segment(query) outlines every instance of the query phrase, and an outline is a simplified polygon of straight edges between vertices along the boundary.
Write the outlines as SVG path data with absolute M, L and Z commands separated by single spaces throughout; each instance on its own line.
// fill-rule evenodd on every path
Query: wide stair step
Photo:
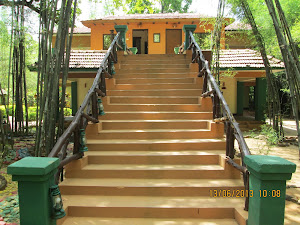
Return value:
M 117 79 L 128 78 L 169 78 L 183 78 L 182 73 L 179 72 L 163 73 L 159 71 L 160 72 L 154 72 L 150 70 L 148 71 L 133 71 L 127 72 L 129 71 L 124 72 L 123 70 L 120 70 L 117 74 L 113 76 L 113 77 Z M 196 72 L 186 72 L 184 76 L 184 77 L 195 78 L 195 75 L 196 77 L 198 73 Z M 198 78 L 196 79 L 201 81 L 203 79 Z
M 186 119 L 190 120 L 197 119 L 201 120 L 206 119 L 212 119 L 213 117 L 211 112 L 185 112 L 177 111 L 179 112 L 171 111 L 173 112 L 165 111 L 159 111 L 155 112 L 155 111 L 150 112 L 128 111 L 105 111 L 106 115 L 99 117 L 100 120 L 123 120 L 121 119 L 129 120 L 127 119 L 134 120 L 163 120 L 182 119 Z
M 99 123 L 95 124 L 89 123 L 86 130 L 87 147 L 89 151 L 85 153 L 84 157 L 67 165 L 65 169 L 65 178 L 60 187 L 67 217 L 58 221 L 58 225 L 99 225 L 104 224 L 119 225 L 246 225 L 247 213 L 243 210 L 244 204 L 244 197 L 229 197 L 227 193 L 243 193 L 244 187 L 240 172 L 227 164 L 225 156 L 226 142 L 224 138 L 224 123 L 213 123 L 212 104 L 211 98 L 201 98 L 203 78 L 197 78 L 197 67 L 189 65 L 190 61 L 185 55 L 168 54 L 170 55 L 135 55 L 119 57 L 119 62 L 115 64 L 116 74 L 113 79 L 106 79 L 107 95 L 103 100 L 105 115 L 98 117 Z M 225 193 L 223 197 L 216 197 L 215 193 Z
M 126 70 L 127 69 L 138 69 L 136 70 L 143 69 L 150 69 L 152 70 L 153 68 L 162 69 L 168 68 L 177 69 L 186 69 L 190 67 L 185 63 L 170 64 L 167 62 L 153 63 L 149 63 L 145 62 L 142 64 L 137 64 L 134 62 L 131 63 L 127 63 L 121 64 L 120 69 Z
M 197 89 L 201 90 L 201 85 L 195 83 L 191 84 L 185 84 L 187 83 L 180 84 L 182 83 L 177 84 L 167 83 L 162 83 L 156 84 L 150 83 L 148 84 L 120 84 L 110 85 L 110 90 L 148 90 L 167 89 L 165 90 L 172 89 Z
M 190 196 L 192 197 L 170 196 L 102 196 L 70 195 L 64 195 L 62 199 L 66 201 L 66 205 L 70 205 L 68 208 L 68 215 L 72 217 L 73 216 L 81 215 L 81 217 L 93 217 L 128 218 L 158 218 L 163 219 L 167 218 L 190 219 L 232 219 L 238 216 L 236 215 L 242 213 L 240 209 L 236 209 L 235 206 L 243 204 L 243 199 L 235 198 L 222 198 L 202 197 Z
M 129 196 L 201 196 L 213 197 L 216 190 L 221 192 L 224 191 L 241 192 L 244 188 L 241 180 L 233 179 L 218 180 L 218 183 L 209 179 L 133 179 L 101 179 L 69 178 L 60 187 L 61 193 L 64 195 L 85 195 L 94 195 Z
M 148 121 L 142 120 L 109 120 L 111 121 L 106 120 L 106 121 L 101 122 L 102 129 L 105 130 L 113 130 L 117 129 L 120 130 L 127 129 L 130 127 L 132 129 L 206 129 L 210 126 L 210 122 L 206 120 L 153 120 Z
M 70 217 L 65 221 L 64 225 L 84 224 L 87 225 L 143 225 L 182 225 L 186 224 L 191 225 L 238 225 L 238 224 L 235 220 L 231 219 L 188 219 L 190 218 L 182 219 L 173 219 L 175 218 L 169 219 L 147 218 L 142 218 L 144 219 L 138 218 L 101 218 L 81 217 Z
M 116 80 L 116 84 L 155 84 L 167 83 L 168 84 L 191 84 L 196 83 L 196 82 L 195 78 L 137 78 L 122 78 Z
M 101 131 L 97 134 L 90 135 L 91 138 L 106 139 L 138 139 L 136 138 L 143 139 L 168 139 L 177 138 L 188 139 L 211 138 L 222 138 L 223 136 L 223 130 L 218 130 L 222 132 L 217 132 L 216 130 L 212 131 L 207 129 L 152 129 L 134 130 L 130 129 L 132 130 L 103 130 Z
M 87 139 L 87 146 L 90 151 L 96 151 L 100 150 L 111 151 L 118 151 L 122 150 L 127 151 L 153 151 L 151 150 L 160 151 L 182 151 L 188 150 L 193 151 L 208 150 L 225 149 L 226 143 L 224 139 L 174 139 L 164 139 L 142 140 L 139 139 L 133 140 L 122 139 L 118 140 L 107 140 Z
M 109 103 L 113 104 L 117 103 L 128 104 L 199 104 L 199 97 L 190 97 L 192 96 L 185 97 L 181 96 L 179 97 L 175 97 L 151 96 L 113 96 L 109 98 Z
M 166 90 L 162 89 L 162 90 L 119 90 L 113 90 L 107 91 L 107 96 L 193 96 L 193 97 L 197 96 L 201 96 L 202 92 L 202 90 L 201 89 L 181 90 L 183 89 L 176 90 L 178 89 L 170 90 Z

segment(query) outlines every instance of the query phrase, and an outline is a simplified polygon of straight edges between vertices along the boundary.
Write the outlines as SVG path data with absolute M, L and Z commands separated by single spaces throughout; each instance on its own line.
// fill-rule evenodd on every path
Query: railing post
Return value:
M 128 26 L 126 25 L 115 25 L 114 27 L 118 34 L 119 31 L 120 33 L 119 44 L 123 49 L 123 51 L 126 51 L 126 33 L 128 29 Z M 122 49 L 117 49 L 120 50 Z
M 73 155 L 77 154 L 79 151 L 80 144 L 79 141 L 80 137 L 79 132 L 79 126 L 77 126 L 74 131 L 73 133 L 74 137 L 74 144 L 73 151 Z
M 216 91 L 213 96 L 213 118 L 215 119 L 220 117 L 220 101 L 218 95 L 217 96 Z
M 57 171 L 60 159 L 56 158 L 36 157 L 27 157 L 11 165 L 7 168 L 7 172 L 12 175 L 12 179 L 18 182 L 19 203 L 20 211 L 20 224 L 41 225 L 55 225 L 57 219 L 65 216 L 65 212 L 61 208 L 62 204 L 57 187 L 54 180 L 54 175 Z M 57 196 L 54 203 L 53 201 L 55 196 Z M 56 190 L 54 194 L 52 190 Z M 60 207 L 57 207 L 59 203 Z
M 92 96 L 92 117 L 93 117 L 97 119 L 98 117 L 98 97 L 95 91 Z
M 249 190 L 250 196 L 249 203 L 248 220 L 247 225 L 265 225 L 270 224 L 283 225 L 284 223 L 285 200 L 286 192 L 286 180 L 290 180 L 292 175 L 296 169 L 296 164 L 282 158 L 276 156 L 254 155 L 249 155 L 244 157 L 244 161 L 250 173 L 249 186 Z
M 105 94 L 106 97 L 106 84 L 104 71 L 103 70 L 101 74 L 100 81 L 101 81 L 99 85 L 99 89 Z
M 184 50 L 188 50 L 186 49 L 188 48 L 190 44 L 189 42 L 190 38 L 189 39 L 190 31 L 193 32 L 195 31 L 193 30 L 195 30 L 197 26 L 195 25 L 185 25 L 183 26 L 183 30 L 185 33 L 185 41 Z
M 203 87 L 202 94 L 206 93 L 208 89 L 207 90 L 208 84 L 208 75 L 206 71 L 204 72 Z
M 228 156 L 232 159 L 234 159 L 234 129 L 232 127 L 230 122 L 226 122 L 226 156 Z

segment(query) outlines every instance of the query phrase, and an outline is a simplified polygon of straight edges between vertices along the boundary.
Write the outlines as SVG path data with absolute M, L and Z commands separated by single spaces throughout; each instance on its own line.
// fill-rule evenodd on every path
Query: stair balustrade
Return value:
M 113 63 L 117 63 L 117 48 L 122 49 L 120 45 L 121 38 L 121 34 L 122 33 L 118 32 L 111 44 L 104 58 L 101 63 L 100 67 L 97 73 L 92 86 L 87 93 L 83 102 L 79 108 L 71 123 L 65 131 L 58 140 L 48 156 L 49 157 L 57 157 L 60 159 L 60 163 L 58 167 L 58 171 L 56 175 L 56 183 L 58 183 L 60 177 L 63 181 L 63 167 L 69 163 L 80 158 L 84 157 L 85 145 L 85 134 L 84 132 L 89 121 L 93 123 L 99 123 L 98 118 L 100 107 L 98 104 L 98 97 L 106 97 L 106 88 L 105 79 L 106 77 L 111 78 L 114 72 L 112 65 Z M 74 143 L 73 152 L 72 156 L 67 157 L 67 147 L 73 135 Z
M 245 189 L 249 191 L 249 173 L 244 163 L 244 157 L 252 154 L 251 153 L 245 141 L 242 133 L 237 122 L 234 117 L 230 110 L 228 105 L 210 69 L 209 62 L 206 60 L 202 51 L 195 39 L 192 31 L 189 31 L 189 44 L 187 49 L 192 49 L 192 63 L 198 63 L 199 67 L 199 72 L 198 76 L 204 79 L 203 86 L 202 97 L 211 97 L 213 102 L 213 117 L 215 122 L 225 122 L 226 138 L 226 151 L 227 163 L 228 163 L 243 173 L 243 177 Z M 235 151 L 234 146 L 234 140 L 236 139 L 239 146 L 240 154 L 241 154 L 242 166 L 236 163 L 234 160 Z M 245 210 L 248 211 L 249 197 L 247 195 L 245 202 Z

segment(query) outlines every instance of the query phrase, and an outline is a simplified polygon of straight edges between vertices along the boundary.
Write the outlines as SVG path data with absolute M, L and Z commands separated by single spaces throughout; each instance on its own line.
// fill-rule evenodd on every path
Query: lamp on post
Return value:
M 99 115 L 103 116 L 104 114 L 105 116 L 104 107 L 102 101 L 102 99 L 98 99 L 97 101 L 98 101 Z
M 87 149 L 86 144 L 85 131 L 84 129 L 80 129 L 80 146 L 79 151 L 83 153 L 84 152 L 88 151 L 88 147 Z
M 54 219 L 58 219 L 63 218 L 66 214 L 63 208 L 63 204 L 60 191 L 58 185 L 54 185 L 50 187 L 51 198 L 52 200 L 53 213 L 52 215 Z

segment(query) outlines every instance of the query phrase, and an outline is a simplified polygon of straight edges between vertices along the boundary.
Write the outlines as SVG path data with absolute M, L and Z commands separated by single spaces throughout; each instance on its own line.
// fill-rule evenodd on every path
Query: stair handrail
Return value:
M 188 49 L 192 49 L 192 62 L 197 62 L 199 66 L 199 76 L 204 76 L 204 80 L 202 92 L 202 97 L 206 97 L 210 96 L 213 100 L 213 115 L 214 121 L 219 122 L 225 122 L 226 126 L 226 161 L 235 168 L 243 173 L 244 183 L 246 190 L 250 189 L 249 188 L 249 173 L 243 161 L 245 155 L 252 155 L 246 143 L 238 123 L 231 112 L 229 107 L 215 79 L 210 70 L 209 63 L 205 58 L 201 49 L 197 43 L 195 39 L 192 31 L 189 31 L 189 45 Z M 237 140 L 241 154 L 242 166 L 238 164 L 234 161 L 235 150 L 234 149 L 234 138 Z M 249 198 L 246 198 L 245 206 L 245 210 L 248 210 L 248 206 Z M 222 111 L 223 117 L 221 117 L 221 107 Z
M 47 157 L 59 157 L 61 161 L 58 168 L 59 174 L 64 166 L 72 161 L 80 158 L 84 156 L 84 152 L 79 149 L 85 147 L 85 141 L 84 132 L 87 125 L 90 120 L 93 123 L 99 123 L 98 116 L 99 108 L 98 97 L 106 97 L 106 92 L 105 77 L 111 78 L 114 70 L 112 65 L 117 62 L 117 52 L 118 42 L 120 38 L 120 33 L 119 31 L 113 40 L 102 61 L 96 75 L 92 85 L 85 97 L 82 103 L 78 109 L 72 121 L 68 127 L 64 132 L 58 139 L 56 143 L 51 151 Z M 73 155 L 68 157 L 67 156 L 67 146 L 73 133 L 74 139 Z M 60 175 L 57 173 L 57 182 Z

